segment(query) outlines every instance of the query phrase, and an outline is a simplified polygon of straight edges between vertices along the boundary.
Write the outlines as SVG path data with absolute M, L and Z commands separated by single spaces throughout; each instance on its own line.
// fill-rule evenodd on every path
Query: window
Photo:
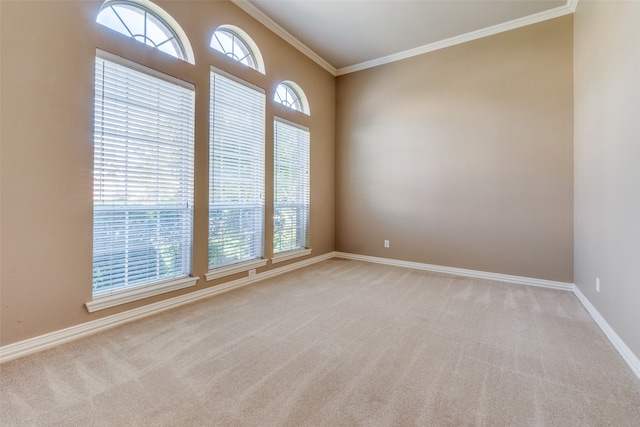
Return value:
M 274 145 L 274 254 L 303 249 L 308 246 L 309 203 L 309 163 L 310 139 L 308 129 L 277 118 L 274 123 L 275 134 Z
M 213 34 L 210 44 L 212 48 L 239 62 L 264 74 L 265 73 L 264 62 L 257 46 L 249 36 L 239 28 L 229 25 L 224 25 L 219 27 Z
M 184 33 L 176 22 L 163 10 L 154 4 L 145 0 L 113 0 L 104 3 L 97 17 L 97 22 L 109 28 L 184 61 L 194 63 L 192 51 Z M 166 21 L 172 21 L 171 25 Z
M 267 262 L 262 260 L 263 250 L 265 149 L 265 94 L 263 90 L 212 69 L 211 76 L 210 124 L 209 225 L 209 270 L 257 259 L 263 265 Z M 218 276 L 214 273 L 206 275 L 208 280 Z
M 194 87 L 190 84 L 98 50 L 95 66 L 94 165 L 93 297 L 103 297 L 119 291 L 151 285 L 178 286 L 194 285 L 197 278 L 190 278 L 191 262 L 193 211 L 194 126 Z
M 308 102 L 301 88 L 293 82 L 289 81 L 284 81 L 277 86 L 274 97 L 274 101 L 282 104 L 294 110 L 307 114 L 309 114 L 309 107 Z

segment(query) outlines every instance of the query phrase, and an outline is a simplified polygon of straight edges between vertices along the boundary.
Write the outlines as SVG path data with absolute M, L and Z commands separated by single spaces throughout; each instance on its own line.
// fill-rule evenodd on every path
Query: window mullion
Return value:
M 153 3 L 149 2 L 146 6 L 132 0 L 106 0 L 97 16 L 96 22 L 124 35 L 159 50 L 160 46 L 164 45 L 169 41 L 173 41 L 160 51 L 193 64 L 193 53 L 186 36 L 175 20 L 163 10 Z

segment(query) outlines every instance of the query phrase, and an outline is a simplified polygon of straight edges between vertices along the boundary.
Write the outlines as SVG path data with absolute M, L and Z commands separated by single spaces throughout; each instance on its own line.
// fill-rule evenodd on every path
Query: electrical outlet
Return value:
M 596 277 L 596 291 L 599 292 L 600 292 L 600 281 L 599 277 Z
M 384 246 L 385 248 L 389 248 L 390 247 L 390 243 L 389 240 L 384 240 Z
M 252 277 L 256 275 L 256 269 L 251 269 L 250 271 L 249 269 L 248 276 L 251 277 Z

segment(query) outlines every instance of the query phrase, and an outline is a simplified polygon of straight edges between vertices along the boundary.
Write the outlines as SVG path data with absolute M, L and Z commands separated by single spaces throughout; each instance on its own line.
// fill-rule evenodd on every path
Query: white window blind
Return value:
M 308 232 L 310 191 L 309 186 L 310 138 L 308 129 L 287 122 L 281 119 L 276 119 L 274 123 L 275 134 L 274 145 L 274 254 L 299 249 L 303 249 L 308 246 Z
M 209 236 L 209 270 L 263 257 L 265 147 L 265 95 L 264 91 L 211 70 L 210 129 Z
M 187 276 L 191 270 L 192 227 L 193 215 L 194 89 L 192 85 L 99 51 L 95 69 L 94 166 L 93 284 L 93 295 L 98 296 Z

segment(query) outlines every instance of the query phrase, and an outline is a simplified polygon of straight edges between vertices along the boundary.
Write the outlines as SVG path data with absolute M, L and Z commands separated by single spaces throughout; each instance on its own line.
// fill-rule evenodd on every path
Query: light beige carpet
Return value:
M 574 296 L 567 292 L 438 274 L 353 261 L 334 259 L 130 324 L 0 366 L 0 426 L 21 425 L 58 426 L 202 426 L 207 425 L 240 426 L 640 426 L 640 383 Z

